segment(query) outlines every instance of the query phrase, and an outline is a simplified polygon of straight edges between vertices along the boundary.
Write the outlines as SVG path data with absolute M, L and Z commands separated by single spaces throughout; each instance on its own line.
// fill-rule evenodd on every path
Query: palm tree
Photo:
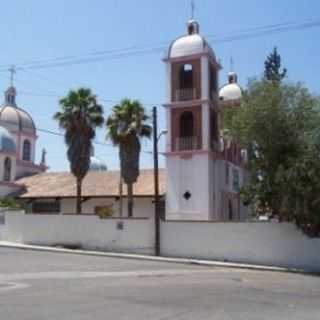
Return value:
M 77 91 L 71 90 L 66 97 L 62 98 L 59 102 L 61 110 L 54 115 L 54 119 L 58 121 L 60 128 L 65 129 L 65 142 L 67 145 L 67 156 L 70 163 L 70 167 L 72 174 L 76 177 L 77 195 L 77 199 L 76 210 L 77 214 L 81 214 L 82 208 L 81 204 L 82 182 L 89 169 L 90 163 L 90 155 L 92 147 L 92 141 L 95 136 L 95 130 L 97 127 L 101 127 L 104 121 L 103 114 L 103 110 L 102 106 L 98 104 L 96 96 L 92 94 L 91 90 L 87 88 L 79 88 Z
M 127 185 L 128 205 L 128 216 L 132 218 L 133 212 L 133 184 L 136 182 L 139 175 L 139 160 L 141 148 L 140 139 L 145 137 L 150 138 L 152 130 L 151 126 L 147 124 L 148 117 L 145 112 L 145 110 L 141 103 L 137 100 L 123 99 L 119 104 L 114 106 L 112 110 L 112 114 L 109 116 L 106 122 L 107 130 L 107 138 L 109 138 L 115 146 L 119 146 L 120 168 L 121 176 Z

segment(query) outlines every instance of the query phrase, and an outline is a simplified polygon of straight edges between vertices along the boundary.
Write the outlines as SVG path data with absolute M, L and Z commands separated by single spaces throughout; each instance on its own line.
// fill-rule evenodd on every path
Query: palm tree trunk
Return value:
M 81 214 L 82 212 L 81 194 L 82 188 L 81 188 L 82 186 L 82 179 L 77 177 L 77 182 L 76 180 L 77 188 L 77 193 L 76 208 L 76 212 L 77 214 Z
M 127 185 L 128 201 L 128 217 L 133 217 L 133 185 L 132 183 L 128 183 Z
M 121 219 L 123 215 L 123 181 L 122 176 L 120 173 L 119 186 L 119 215 Z

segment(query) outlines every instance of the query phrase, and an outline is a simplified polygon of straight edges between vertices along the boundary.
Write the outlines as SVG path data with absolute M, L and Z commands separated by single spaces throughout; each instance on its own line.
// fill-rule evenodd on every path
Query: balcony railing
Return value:
M 186 151 L 195 150 L 199 149 L 199 145 L 198 140 L 196 136 L 192 136 L 194 137 L 182 137 L 176 138 L 175 150 L 178 151 Z
M 180 101 L 195 100 L 196 98 L 196 88 L 185 88 L 181 89 L 177 89 L 176 92 L 176 101 Z
M 211 150 L 218 152 L 222 151 L 219 149 L 221 149 L 219 144 L 220 143 L 214 140 L 211 140 Z

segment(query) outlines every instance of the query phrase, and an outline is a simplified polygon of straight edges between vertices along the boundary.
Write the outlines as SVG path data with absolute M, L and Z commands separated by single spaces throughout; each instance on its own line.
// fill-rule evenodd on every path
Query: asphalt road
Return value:
M 204 267 L 178 264 L 65 254 L 28 251 L 0 248 L 0 320 L 67 320 L 108 319 L 113 320 L 136 319 L 142 320 L 193 319 L 261 320 L 284 319 L 296 320 L 320 319 L 320 277 L 293 274 Z

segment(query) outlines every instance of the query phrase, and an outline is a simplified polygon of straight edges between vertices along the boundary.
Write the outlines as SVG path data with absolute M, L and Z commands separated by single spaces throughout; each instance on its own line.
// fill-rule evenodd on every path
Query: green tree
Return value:
M 281 57 L 278 52 L 276 47 L 274 47 L 273 52 L 266 58 L 265 63 L 265 68 L 264 75 L 265 79 L 274 83 L 278 83 L 280 82 L 286 77 L 287 73 L 287 69 L 283 68 L 281 72 Z
M 128 203 L 128 215 L 130 218 L 133 214 L 133 184 L 137 181 L 139 174 L 139 161 L 141 148 L 140 141 L 142 137 L 150 138 L 152 130 L 151 126 L 146 122 L 150 119 L 146 114 L 144 108 L 140 102 L 136 100 L 124 99 L 119 104 L 114 106 L 111 114 L 106 121 L 107 131 L 107 138 L 109 138 L 115 146 L 119 146 L 119 151 L 121 175 L 124 181 L 127 185 Z
M 4 208 L 17 209 L 19 208 L 19 206 L 15 199 L 11 197 L 5 197 L 1 199 L 0 200 L 0 207 Z
M 320 153 L 320 149 L 317 149 L 314 137 L 320 125 L 320 106 L 319 99 L 309 93 L 307 89 L 300 84 L 279 83 L 275 86 L 271 81 L 261 80 L 250 80 L 248 86 L 244 93 L 241 108 L 226 111 L 224 124 L 243 147 L 248 150 L 248 168 L 250 175 L 248 183 L 242 191 L 245 201 L 251 203 L 258 212 L 275 214 L 284 220 L 294 220 L 304 231 L 313 230 L 317 224 L 319 212 L 315 209 L 319 195 L 318 164 L 316 166 Z
M 320 138 L 319 129 L 316 128 L 310 132 L 312 133 L 305 136 L 303 147 L 303 152 L 296 158 L 291 160 L 291 166 L 286 170 L 279 170 L 278 178 L 285 187 L 287 188 L 282 209 L 283 210 L 282 215 L 286 216 L 289 220 L 293 220 L 304 232 L 313 237 L 320 237 Z M 318 127 L 320 122 L 318 117 Z
M 81 199 L 82 187 L 82 182 L 89 169 L 90 163 L 90 155 L 92 147 L 92 141 L 95 136 L 95 129 L 103 124 L 104 120 L 103 115 L 103 108 L 97 101 L 96 96 L 92 94 L 91 90 L 87 88 L 81 88 L 75 91 L 71 89 L 66 97 L 62 98 L 59 102 L 61 110 L 54 115 L 54 119 L 58 121 L 60 127 L 65 130 L 65 142 L 67 146 L 67 156 L 70 163 L 70 167 L 72 174 L 76 177 L 77 195 L 76 211 L 79 215 L 82 211 Z

